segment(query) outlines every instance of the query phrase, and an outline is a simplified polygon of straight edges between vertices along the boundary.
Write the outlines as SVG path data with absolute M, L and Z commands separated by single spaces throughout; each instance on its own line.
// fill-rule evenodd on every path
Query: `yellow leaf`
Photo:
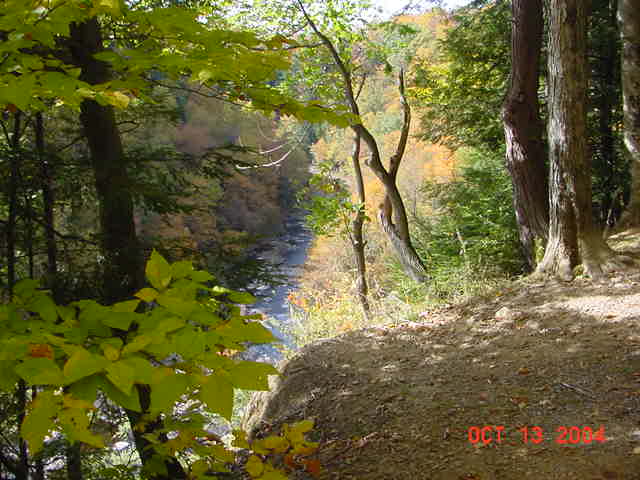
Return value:
M 137 297 L 148 303 L 152 302 L 153 301 L 158 297 L 159 293 L 158 291 L 152 288 L 144 288 L 135 294 L 136 298 Z
M 111 92 L 104 92 L 107 99 L 108 103 L 118 108 L 123 109 L 127 107 L 130 102 L 130 98 L 122 92 L 118 91 Z
M 116 348 L 111 345 L 104 345 L 103 348 L 103 352 L 106 359 L 113 362 L 119 359 L 120 353 L 119 349 Z
M 284 453 L 289 449 L 290 445 L 288 441 L 285 438 L 277 436 L 269 436 L 261 441 L 264 447 L 271 450 L 275 453 Z
M 76 398 L 69 394 L 65 394 L 63 397 L 63 408 L 84 409 L 95 409 L 92 403 Z
M 262 474 L 264 470 L 264 466 L 260 458 L 255 455 L 249 457 L 245 466 L 246 471 L 254 478 L 258 477 Z
M 95 4 L 96 8 L 100 10 L 108 13 L 114 16 L 118 16 L 122 15 L 122 7 L 121 0 L 100 0 Z
M 304 444 L 296 445 L 294 449 L 292 450 L 292 454 L 297 455 L 309 456 L 316 452 L 318 447 L 318 442 L 305 442 Z

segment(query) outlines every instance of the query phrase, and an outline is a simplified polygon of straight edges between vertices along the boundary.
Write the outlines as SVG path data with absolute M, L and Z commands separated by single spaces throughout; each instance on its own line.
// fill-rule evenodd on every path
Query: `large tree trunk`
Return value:
M 640 8 L 636 0 L 618 0 L 618 18 L 622 40 L 622 78 L 624 113 L 624 143 L 631 162 L 632 181 L 630 201 L 619 225 L 626 227 L 640 227 Z
M 101 241 L 104 260 L 103 298 L 106 302 L 111 303 L 128 299 L 143 285 L 143 260 L 141 248 L 135 232 L 132 195 L 129 189 L 130 185 L 120 134 L 117 127 L 114 109 L 109 106 L 103 106 L 92 100 L 86 100 L 82 103 L 80 117 L 89 146 L 97 194 L 100 206 Z M 74 61 L 81 69 L 81 79 L 92 85 L 107 82 L 112 78 L 108 65 L 93 58 L 94 54 L 103 50 L 103 45 L 100 26 L 95 17 L 83 23 L 71 25 L 71 51 Z M 145 417 L 150 404 L 149 388 L 137 385 L 143 412 L 127 411 L 139 455 L 145 468 L 153 463 L 157 453 L 152 443 L 144 435 L 162 428 L 160 419 L 149 419 Z M 171 480 L 188 478 L 177 458 L 164 458 L 167 474 L 152 475 L 151 480 Z M 143 432 L 136 426 L 144 420 L 146 426 Z
M 370 305 L 368 299 L 368 287 L 366 275 L 365 245 L 363 231 L 363 226 L 366 216 L 365 209 L 366 195 L 360 162 L 361 142 L 360 136 L 357 133 L 354 138 L 354 145 L 352 155 L 352 163 L 354 170 L 354 174 L 358 199 L 360 206 L 352 221 L 350 239 L 356 262 L 356 291 L 365 320 L 369 318 L 370 314 Z
M 106 302 L 111 303 L 127 299 L 143 284 L 143 261 L 141 249 L 135 231 L 132 196 L 129 190 L 130 183 L 120 135 L 117 126 L 113 107 L 101 105 L 94 100 L 86 100 L 82 103 L 80 118 L 88 142 L 100 210 L 101 238 L 102 249 L 105 257 L 104 262 L 103 298 Z M 111 80 L 111 73 L 106 63 L 95 60 L 92 55 L 103 50 L 101 32 L 97 19 L 94 18 L 82 24 L 73 24 L 71 28 L 72 54 L 75 62 L 82 70 L 80 78 L 90 84 L 99 84 Z
M 611 260 L 612 253 L 604 241 L 592 218 L 591 171 L 588 155 L 586 130 L 587 78 L 586 49 L 586 30 L 589 2 L 582 0 L 550 0 L 549 17 L 549 117 L 548 132 L 550 148 L 550 226 L 549 239 L 543 260 L 538 268 L 538 272 L 555 275 L 567 280 L 573 277 L 573 268 L 581 259 L 586 273 L 595 279 L 601 278 L 603 265 Z
M 536 237 L 546 242 L 549 228 L 548 182 L 543 141 L 543 125 L 540 117 L 538 95 L 539 67 L 543 28 L 543 11 L 542 0 L 513 0 L 512 5 L 513 18 L 510 86 L 503 107 L 502 113 L 506 142 L 506 164 L 511 176 L 513 188 L 513 202 L 520 235 L 520 240 L 527 263 L 532 271 L 535 267 L 534 242 Z

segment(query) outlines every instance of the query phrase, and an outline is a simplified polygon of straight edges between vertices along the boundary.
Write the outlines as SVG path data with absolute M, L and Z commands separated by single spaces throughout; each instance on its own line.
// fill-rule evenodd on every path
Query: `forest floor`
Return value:
M 310 439 L 321 442 L 317 456 L 323 466 L 322 479 L 394 480 L 578 479 L 583 480 L 640 479 L 640 271 L 613 274 L 599 284 L 579 278 L 569 283 L 523 280 L 510 284 L 488 296 L 424 313 L 422 322 L 368 328 L 307 345 L 285 365 L 271 393 L 255 398 L 247 425 L 255 427 L 259 435 L 304 418 L 316 420 Z M 640 251 L 640 234 L 628 231 L 613 238 L 615 249 L 637 255 Z M 311 478 L 300 472 L 290 478 Z

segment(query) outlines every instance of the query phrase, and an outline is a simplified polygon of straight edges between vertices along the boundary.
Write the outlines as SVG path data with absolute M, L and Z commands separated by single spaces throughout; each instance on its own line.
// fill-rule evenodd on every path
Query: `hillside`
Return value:
M 309 344 L 282 367 L 282 375 L 270 393 L 256 397 L 245 423 L 257 437 L 276 430 L 280 425 L 305 418 L 315 420 L 314 440 L 320 442 L 319 457 L 324 469 L 321 479 L 413 479 L 474 480 L 534 478 L 575 479 L 638 479 L 640 470 L 640 274 L 615 273 L 599 284 L 580 278 L 570 283 L 523 280 L 510 284 L 488 296 L 423 314 L 422 321 L 368 328 Z M 639 232 L 625 232 L 612 238 L 615 248 L 634 255 L 640 250 Z M 470 427 L 503 426 L 500 441 L 494 429 L 491 443 L 469 441 Z M 536 443 L 536 426 L 544 431 L 543 440 Z M 524 443 L 522 427 L 528 427 L 529 441 Z M 593 439 L 584 436 L 588 426 L 594 432 Z M 596 433 L 602 428 L 604 442 Z M 565 435 L 557 430 L 566 427 Z

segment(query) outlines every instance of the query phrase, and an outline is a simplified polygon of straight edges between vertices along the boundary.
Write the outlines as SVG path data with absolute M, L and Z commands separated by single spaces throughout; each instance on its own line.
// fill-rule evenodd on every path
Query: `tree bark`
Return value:
M 89 147 L 95 183 L 100 209 L 101 241 L 104 258 L 103 298 L 105 302 L 111 303 L 130 298 L 135 291 L 143 285 L 143 273 L 142 252 L 135 231 L 132 196 L 129 190 L 131 184 L 127 170 L 121 139 L 117 126 L 113 107 L 101 105 L 94 100 L 86 100 L 82 102 L 80 118 Z M 106 63 L 95 60 L 92 55 L 103 50 L 101 31 L 97 19 L 93 18 L 81 24 L 71 24 L 71 48 L 74 61 L 81 69 L 80 79 L 92 85 L 103 83 L 111 80 L 111 73 Z
M 545 152 L 542 135 L 543 127 L 539 112 L 538 89 L 543 28 L 543 11 L 542 0 L 512 0 L 512 38 L 510 86 L 503 105 L 502 114 L 506 143 L 506 165 L 511 177 L 513 188 L 513 203 L 519 230 L 520 240 L 526 261 L 532 271 L 535 267 L 534 242 L 535 238 L 546 241 L 549 229 L 548 179 L 544 156 Z
M 359 301 L 365 320 L 370 317 L 370 305 L 368 299 L 368 286 L 366 276 L 365 241 L 364 240 L 363 227 L 366 216 L 365 209 L 366 195 L 360 162 L 361 144 L 361 139 L 359 135 L 355 133 L 352 157 L 352 163 L 354 170 L 354 174 L 359 205 L 359 207 L 352 221 L 350 240 L 354 253 L 354 257 L 356 261 L 356 290 Z
M 131 298 L 134 292 L 142 286 L 144 277 L 142 251 L 135 232 L 132 195 L 128 188 L 131 184 L 128 174 L 120 135 L 116 122 L 113 107 L 101 105 L 91 99 L 82 102 L 80 118 L 89 147 L 97 194 L 100 206 L 101 242 L 104 259 L 103 300 L 112 303 Z M 81 70 L 80 79 L 93 85 L 111 81 L 111 73 L 106 63 L 94 59 L 93 55 L 103 50 L 103 44 L 100 26 L 96 17 L 83 23 L 71 25 L 71 52 L 75 63 Z M 160 418 L 148 420 L 144 417 L 148 411 L 150 394 L 147 386 L 136 385 L 143 412 L 127 411 L 137 449 L 144 466 L 148 467 L 159 455 L 154 446 L 144 435 L 161 429 L 162 423 Z M 150 475 L 150 480 L 167 480 L 186 479 L 187 475 L 176 458 L 164 456 L 163 461 L 167 472 Z M 145 429 L 141 432 L 137 425 L 145 419 Z
M 624 143 L 631 165 L 632 181 L 630 199 L 626 209 L 619 223 L 620 227 L 640 227 L 640 221 L 640 10 L 636 0 L 618 0 L 618 18 L 622 41 L 622 57 L 621 62 L 624 111 Z
M 611 260 L 612 252 L 605 243 L 593 220 L 592 211 L 590 164 L 588 156 L 586 128 L 587 80 L 586 48 L 587 16 L 589 2 L 582 0 L 550 0 L 549 17 L 549 115 L 548 132 L 550 148 L 550 224 L 549 239 L 543 260 L 538 267 L 538 272 L 555 275 L 566 280 L 573 278 L 573 268 L 581 260 L 586 274 L 597 280 L 602 276 L 603 266 Z

